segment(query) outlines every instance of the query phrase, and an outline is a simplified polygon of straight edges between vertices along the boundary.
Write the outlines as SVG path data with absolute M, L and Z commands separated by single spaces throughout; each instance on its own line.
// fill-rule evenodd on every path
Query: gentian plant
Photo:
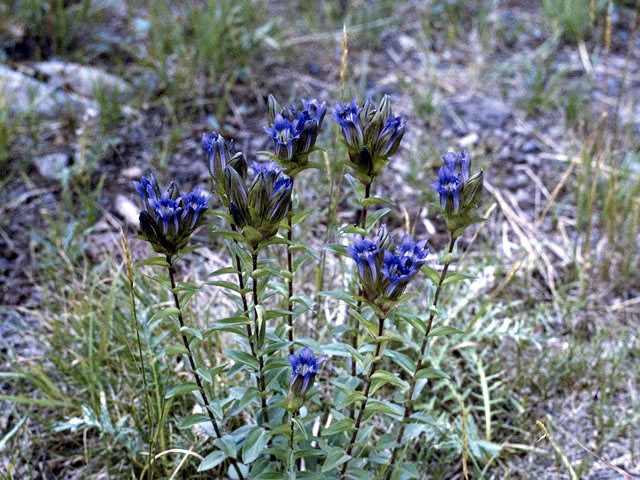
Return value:
M 474 215 L 482 194 L 482 170 L 472 174 L 469 153 L 446 153 L 432 185 L 437 201 L 433 208 L 442 215 L 449 235 L 448 249 L 438 255 L 422 235 L 394 235 L 381 220 L 391 208 L 376 209 L 367 219 L 367 210 L 380 203 L 393 204 L 387 197 L 370 195 L 373 184 L 400 146 L 406 127 L 404 119 L 393 113 L 388 95 L 377 106 L 370 100 L 337 105 L 332 115 L 347 151 L 342 163 L 352 169 L 359 211 L 357 224 L 341 226 L 335 243 L 327 243 L 323 250 L 348 259 L 342 282 L 328 281 L 344 288 L 318 291 L 316 300 L 294 289 L 294 280 L 308 273 L 320 255 L 305 238 L 297 242 L 293 231 L 311 212 L 293 213 L 300 200 L 294 193 L 294 180 L 303 170 L 324 168 L 309 160 L 317 148 L 327 104 L 312 98 L 283 107 L 269 95 L 265 142 L 273 146 L 270 152 L 258 152 L 268 160 L 248 162 L 235 146 L 216 131 L 203 135 L 202 144 L 211 181 L 210 194 L 199 187 L 183 193 L 173 181 L 163 190 L 152 174 L 133 184 L 141 199 L 140 235 L 158 255 L 139 263 L 164 268 L 168 275 L 157 280 L 168 288 L 172 305 L 154 314 L 154 319 L 173 319 L 180 344 L 167 346 L 166 355 L 181 355 L 190 375 L 165 392 L 166 401 L 191 393 L 198 406 L 195 412 L 181 412 L 180 429 L 199 427 L 212 439 L 199 446 L 204 449 L 199 471 L 211 471 L 219 478 L 246 479 L 423 478 L 427 473 L 417 471 L 406 454 L 427 426 L 420 398 L 429 394 L 428 381 L 447 375 L 431 365 L 428 344 L 440 315 L 438 304 L 445 286 L 466 276 L 447 274 L 456 257 L 456 241 L 467 228 L 481 219 Z M 205 225 L 211 239 L 220 239 L 229 250 L 228 264 L 209 273 L 206 285 L 222 291 L 231 302 L 229 315 L 219 315 L 220 308 L 213 304 L 204 330 L 190 320 L 189 302 L 204 286 L 178 281 L 178 262 L 197 247 L 188 244 L 198 229 Z M 345 321 L 323 325 L 317 298 L 345 305 Z M 317 327 L 310 330 L 330 332 L 321 337 L 303 336 L 298 321 Z M 438 335 L 456 333 L 455 328 L 440 329 Z M 153 464 L 149 461 L 147 477 L 153 478 Z M 281 256 L 287 258 L 286 267 L 278 268 Z M 216 356 L 203 356 L 203 351 L 216 351 Z

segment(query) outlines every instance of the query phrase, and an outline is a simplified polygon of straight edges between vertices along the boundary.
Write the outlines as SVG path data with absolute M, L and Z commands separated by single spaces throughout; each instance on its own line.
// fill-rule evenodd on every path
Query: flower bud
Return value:
M 156 252 L 168 255 L 173 255 L 186 245 L 192 233 L 203 223 L 204 213 L 208 208 L 208 201 L 212 197 L 196 187 L 192 192 L 180 194 L 177 184 L 173 181 L 162 193 L 152 175 L 149 180 L 143 177 L 140 182 L 133 183 L 141 198 L 143 209 L 140 214 L 140 226 L 142 235 L 152 246 Z
M 483 192 L 483 171 L 481 170 L 477 172 L 463 184 L 462 197 L 463 197 L 462 204 L 462 209 L 469 209 L 478 205 L 481 200 Z
M 242 152 L 236 152 L 232 157 L 230 161 L 229 160 L 229 165 L 237 172 L 243 181 L 246 179 L 248 172 L 248 165 L 244 156 Z
M 269 93 L 268 98 L 268 123 L 273 124 L 277 115 L 281 113 L 281 108 L 279 104 L 273 95 Z
M 304 398 L 313 385 L 316 376 L 319 370 L 319 366 L 327 360 L 324 356 L 316 358 L 310 349 L 305 347 L 298 355 L 291 354 L 288 356 L 292 369 L 292 373 L 289 390 L 293 396 Z
M 224 170 L 231 157 L 229 147 L 223 136 L 215 132 L 202 135 L 202 146 L 208 157 L 208 169 L 211 176 L 218 184 L 222 184 L 224 177 Z

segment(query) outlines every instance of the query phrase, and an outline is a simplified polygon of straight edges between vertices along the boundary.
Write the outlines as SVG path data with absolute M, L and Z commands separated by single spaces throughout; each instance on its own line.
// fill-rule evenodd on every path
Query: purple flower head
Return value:
M 208 209 L 208 202 L 212 196 L 202 191 L 198 186 L 193 191 L 182 195 L 183 207 L 181 222 L 186 222 L 184 227 L 193 229 L 201 218 L 200 214 Z
M 172 181 L 166 189 L 161 192 L 160 188 L 152 174 L 149 178 L 143 177 L 133 184 L 142 200 L 143 208 L 139 216 L 142 235 L 152 246 L 155 251 L 167 255 L 173 255 L 182 249 L 188 242 L 191 235 L 203 222 L 203 213 L 208 207 L 208 202 L 211 196 L 197 187 L 192 191 L 181 195 L 177 184 Z
M 347 247 L 347 252 L 356 263 L 358 270 L 358 274 L 364 291 L 368 296 L 375 297 L 377 292 L 381 260 L 381 251 L 377 242 L 373 242 L 359 235 L 356 235 L 352 246 Z
M 297 167 L 305 166 L 307 162 L 307 155 L 314 146 L 326 112 L 326 103 L 313 99 L 309 100 L 301 99 L 302 108 L 298 110 L 295 103 L 291 103 L 289 107 L 282 108 L 271 94 L 269 100 L 269 114 L 270 126 L 264 129 L 274 142 L 274 154 L 289 172 Z
M 430 184 L 432 188 L 439 192 L 441 207 L 449 213 L 456 213 L 459 209 L 460 199 L 459 199 L 463 184 L 461 174 L 457 174 L 445 164 L 445 165 L 440 168 L 438 174 L 438 179 Z
M 156 221 L 162 224 L 162 231 L 165 235 L 178 233 L 179 227 L 179 215 L 182 210 L 180 206 L 180 198 L 173 200 L 170 195 L 169 188 L 158 198 L 150 199 L 149 203 L 152 210 L 156 217 Z
M 460 155 L 458 155 L 453 152 L 447 152 L 442 158 L 446 167 L 452 172 L 456 174 L 461 174 L 462 178 L 462 182 L 466 182 L 469 178 L 469 172 L 471 160 L 469 154 L 463 149 Z
M 294 144 L 299 138 L 297 119 L 293 122 L 279 114 L 276 114 L 274 124 L 264 130 L 274 141 L 275 155 L 282 160 L 287 162 L 292 160 L 294 153 Z
M 403 237 L 402 242 L 397 251 L 397 254 L 403 262 L 405 266 L 414 268 L 416 270 L 420 268 L 426 261 L 428 253 L 428 249 L 426 246 L 426 240 L 418 242 L 414 242 L 410 236 L 407 234 Z
M 341 128 L 345 143 L 351 151 L 358 152 L 363 148 L 363 130 L 359 119 L 362 108 L 358 107 L 356 98 L 349 104 L 336 103 L 335 108 L 335 113 L 330 117 L 337 122 Z
M 327 360 L 324 356 L 316 358 L 310 349 L 305 347 L 300 352 L 298 355 L 291 354 L 288 356 L 292 369 L 292 373 L 290 385 L 290 391 L 299 396 L 304 396 L 313 385 L 315 377 L 319 370 L 319 366 Z
M 233 148 L 233 142 L 227 143 L 224 137 L 216 132 L 212 132 L 202 136 L 201 142 L 203 149 L 207 155 L 208 159 L 208 169 L 210 174 L 217 183 L 222 183 L 224 179 L 224 169 L 231 159 L 231 151 Z
M 400 115 L 392 115 L 386 119 L 384 127 L 378 136 L 374 151 L 374 156 L 378 156 L 385 159 L 391 156 L 397 152 L 401 141 L 406 129 L 406 123 Z
M 273 181 L 283 173 L 283 169 L 278 166 L 275 162 L 263 162 L 253 161 L 251 165 L 251 169 L 253 170 L 254 178 L 263 175 L 266 180 Z

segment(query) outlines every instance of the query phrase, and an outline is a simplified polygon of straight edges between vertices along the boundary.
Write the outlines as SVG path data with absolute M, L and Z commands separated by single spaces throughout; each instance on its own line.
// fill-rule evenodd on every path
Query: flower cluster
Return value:
M 244 156 L 241 152 L 235 152 L 233 140 L 228 143 L 223 136 L 216 132 L 203 135 L 201 141 L 202 147 L 207 155 L 208 161 L 207 165 L 210 175 L 216 184 L 219 190 L 224 186 L 225 174 L 224 172 L 227 165 L 230 165 L 239 172 L 242 177 L 246 177 L 247 169 L 247 165 Z
M 298 355 L 290 354 L 288 358 L 292 368 L 292 375 L 290 385 L 290 391 L 295 395 L 300 396 L 304 396 L 313 385 L 315 377 L 318 372 L 318 367 L 326 360 L 325 356 L 316 358 L 309 348 L 303 348 Z
M 153 175 L 148 178 L 142 177 L 139 182 L 133 181 L 134 185 L 140 197 L 143 207 L 139 217 L 142 234 L 145 239 L 150 242 L 155 251 L 167 255 L 173 255 L 185 246 L 194 230 L 203 224 L 204 217 L 203 213 L 207 210 L 210 196 L 197 187 L 191 192 L 180 194 L 176 182 L 171 182 L 168 188 L 161 190 Z
M 421 266 L 425 264 L 428 253 L 425 240 L 415 243 L 408 234 L 404 236 L 399 247 L 395 248 L 386 228 L 382 226 L 373 241 L 356 234 L 352 247 L 347 247 L 347 252 L 356 263 L 358 268 L 358 274 L 365 297 L 373 302 L 380 298 L 393 301 L 401 296 L 409 282 L 415 277 Z
M 437 180 L 430 183 L 432 188 L 437 191 L 440 197 L 440 204 L 449 223 L 456 217 L 468 217 L 470 210 L 480 202 L 483 189 L 483 174 L 482 169 L 470 177 L 470 169 L 471 159 L 467 152 L 463 150 L 460 155 L 450 152 L 442 156 L 444 165 L 439 168 Z
M 390 157 L 397 152 L 406 129 L 406 123 L 401 116 L 392 114 L 390 99 L 386 94 L 377 109 L 370 100 L 366 100 L 360 108 L 355 99 L 349 104 L 337 103 L 332 118 L 341 126 L 343 141 L 347 147 L 351 165 L 361 181 L 366 184 L 370 183 L 380 172 Z
M 253 172 L 253 177 L 250 187 L 246 189 L 245 180 L 237 170 L 231 166 L 225 168 L 226 190 L 229 200 L 229 210 L 234 222 L 235 226 L 242 230 L 243 235 L 254 250 L 261 241 L 271 238 L 277 233 L 280 221 L 286 216 L 291 206 L 292 181 L 283 171 L 272 162 L 259 163 L 254 161 L 251 168 Z
M 298 110 L 294 102 L 288 107 L 281 108 L 273 95 L 269 95 L 268 102 L 268 113 L 269 127 L 265 128 L 265 132 L 271 137 L 274 143 L 274 158 L 286 169 L 288 174 L 293 176 L 297 173 L 298 169 L 307 165 L 308 157 L 314 146 L 326 113 L 326 103 L 314 99 L 308 100 L 301 99 L 302 108 Z

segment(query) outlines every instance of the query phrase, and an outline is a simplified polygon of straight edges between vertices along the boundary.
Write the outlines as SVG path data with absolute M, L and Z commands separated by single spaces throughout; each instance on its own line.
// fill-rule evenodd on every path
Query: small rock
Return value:
M 458 138 L 458 143 L 461 148 L 468 148 L 468 147 L 477 143 L 479 139 L 479 136 L 474 132 L 473 132 L 469 134 L 459 139 Z
M 83 112 L 87 107 L 86 103 L 68 94 L 55 86 L 51 86 L 30 77 L 22 73 L 0 65 L 0 96 L 6 99 L 6 103 L 9 107 L 11 113 L 17 115 L 32 112 L 45 119 L 55 119 L 65 115 L 70 107 L 76 113 Z
M 482 127 L 487 128 L 503 128 L 511 116 L 511 108 L 498 98 L 492 97 L 488 97 L 473 96 L 469 100 L 458 102 L 451 104 L 452 107 L 458 115 L 462 116 L 466 121 L 476 123 Z
M 115 209 L 118 214 L 124 219 L 126 223 L 138 229 L 139 229 L 139 217 L 140 209 L 128 198 L 122 195 L 117 195 L 115 202 Z
M 56 180 L 60 179 L 62 171 L 68 164 L 69 158 L 69 154 L 62 152 L 58 152 L 34 158 L 34 164 L 41 176 L 49 180 Z
M 540 145 L 536 141 L 532 140 L 528 140 L 523 143 L 520 148 L 520 151 L 524 153 L 537 153 L 541 151 Z
M 121 174 L 124 178 L 129 179 L 139 179 L 143 174 L 143 172 L 141 168 L 137 166 L 133 166 L 122 170 Z
M 119 18 L 126 19 L 128 15 L 127 1 L 123 0 L 93 0 L 91 6 L 94 11 L 103 10 L 110 13 Z
M 97 68 L 78 64 L 58 61 L 47 61 L 38 63 L 34 65 L 35 70 L 41 74 L 49 76 L 52 82 L 60 84 L 85 97 L 93 98 L 97 87 L 103 89 L 110 95 L 114 95 L 116 91 L 120 99 L 125 100 L 129 99 L 133 93 L 133 89 L 127 82 L 116 76 Z

